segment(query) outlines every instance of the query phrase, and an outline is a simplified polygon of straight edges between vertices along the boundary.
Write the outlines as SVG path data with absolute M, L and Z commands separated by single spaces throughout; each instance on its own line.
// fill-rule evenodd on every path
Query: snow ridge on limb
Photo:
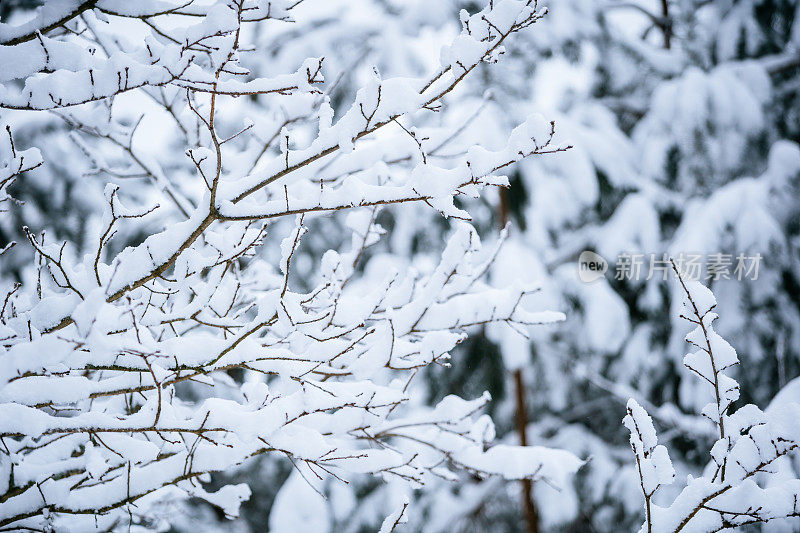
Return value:
M 730 414 L 731 406 L 739 397 L 738 383 L 724 372 L 739 362 L 735 350 L 713 330 L 712 323 L 718 316 L 713 312 L 717 304 L 713 292 L 698 282 L 686 281 L 673 262 L 673 267 L 685 296 L 683 318 L 695 326 L 685 339 L 698 350 L 684 357 L 684 365 L 713 389 L 714 400 L 703 409 L 703 414 L 714 422 L 719 432 L 719 438 L 710 450 L 712 463 L 703 476 L 694 478 L 690 475 L 685 487 L 671 505 L 662 508 L 650 500 L 660 486 L 672 482 L 674 474 L 666 448 L 657 444 L 656 432 L 646 411 L 633 400 L 628 402 L 628 413 L 623 422 L 631 433 L 631 445 L 635 455 L 645 503 L 645 521 L 640 531 L 655 532 L 711 532 L 774 520 L 800 516 L 800 482 L 791 472 L 781 472 L 778 467 L 786 464 L 778 459 L 793 453 L 800 445 L 800 429 L 797 424 L 800 414 L 800 404 L 788 403 L 766 413 L 749 403 Z
M 623 424 L 630 432 L 630 444 L 635 455 L 640 484 L 645 501 L 646 522 L 648 526 L 648 532 L 652 531 L 652 505 L 651 500 L 656 491 L 663 485 L 671 484 L 675 476 L 674 468 L 672 466 L 667 449 L 658 443 L 657 435 L 652 420 L 645 410 L 635 400 L 629 399 L 627 406 L 627 414 L 623 420 Z

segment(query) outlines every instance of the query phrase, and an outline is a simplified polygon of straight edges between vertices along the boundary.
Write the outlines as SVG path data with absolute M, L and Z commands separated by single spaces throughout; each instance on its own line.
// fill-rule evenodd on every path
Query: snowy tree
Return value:
M 53 420 L 7 430 L 2 508 L 28 497 L 46 525 L 75 525 L 49 506 L 58 480 L 86 476 L 76 490 L 118 484 L 130 446 L 158 450 L 154 465 L 166 464 L 167 454 L 211 458 L 213 449 L 235 450 L 197 479 L 184 479 L 105 513 L 97 526 L 161 526 L 191 532 L 293 530 L 299 522 L 314 530 L 618 531 L 638 528 L 643 518 L 642 483 L 619 421 L 632 397 L 631 415 L 646 432 L 638 436 L 640 462 L 655 471 L 652 497 L 654 530 L 685 487 L 671 478 L 658 443 L 668 448 L 671 468 L 719 489 L 707 452 L 720 437 L 719 424 L 697 413 L 708 403 L 709 383 L 685 370 L 681 286 L 665 280 L 666 258 L 717 257 L 714 274 L 706 280 L 725 311 L 714 325 L 737 348 L 740 366 L 724 372 L 742 386 L 735 406 L 728 408 L 732 429 L 755 403 L 754 426 L 772 427 L 773 413 L 800 399 L 798 3 L 790 0 L 558 0 L 532 31 L 504 7 L 526 2 L 489 2 L 489 21 L 460 14 L 486 7 L 472 0 L 138 1 L 0 1 L 0 296 L 3 350 L 15 353 L 1 384 L 7 404 L 28 406 L 64 423 L 87 416 L 187 424 L 148 431 L 94 431 L 110 418 L 91 419 L 90 432 L 33 434 L 54 431 Z M 591 458 L 569 484 L 460 468 L 451 450 L 430 451 L 419 433 L 400 433 L 402 420 L 503 450 L 527 441 Z M 274 414 L 295 398 L 308 412 L 288 425 L 307 427 L 344 453 L 395 453 L 407 468 L 355 467 L 367 458 L 323 462 L 306 449 L 263 450 L 244 461 L 249 424 L 219 420 L 220 435 L 200 425 L 206 413 L 240 413 L 264 398 Z M 436 331 L 393 329 L 414 302 L 435 302 Z M 611 263 L 606 276 L 590 284 L 578 280 L 574 264 L 584 249 L 599 253 Z M 752 475 L 765 489 L 800 472 L 790 454 L 773 460 L 776 475 Z M 733 272 L 739 255 L 761 257 L 757 279 L 739 280 Z M 450 264 L 456 270 L 429 301 L 428 289 Z M 565 321 L 528 327 L 562 317 L 518 312 L 543 309 L 565 311 Z M 616 275 L 627 260 L 642 259 L 638 275 Z M 453 426 L 430 421 L 452 407 L 448 420 L 471 414 Z M 134 479 L 148 465 L 145 452 L 130 464 Z M 745 517 L 699 511 L 709 522 Z M 251 495 L 230 522 L 235 507 L 221 505 Z M 277 436 L 271 425 L 256 434 L 271 443 Z M 395 404 L 359 403 L 366 393 Z M 381 366 L 381 349 L 404 361 L 386 355 Z
M 460 30 L 425 77 L 382 77 L 378 71 L 364 81 L 347 108 L 335 113 L 323 59 L 302 57 L 303 44 L 270 57 L 257 45 L 260 34 L 291 23 L 302 1 L 139 2 L 66 0 L 48 3 L 18 23 L 0 25 L 0 107 L 5 135 L 0 146 L 0 199 L 5 215 L 28 221 L 24 233 L 35 260 L 11 260 L 24 246 L 4 245 L 2 261 L 14 267 L 15 282 L 4 268 L 0 336 L 4 364 L 0 373 L 0 525 L 5 529 L 164 529 L 187 497 L 204 500 L 232 518 L 251 491 L 244 483 L 209 489 L 212 476 L 261 455 L 279 456 L 296 470 L 293 494 L 314 494 L 326 478 L 343 482 L 367 473 L 401 488 L 392 507 L 381 508 L 381 531 L 391 531 L 414 511 L 402 493 L 436 478 L 454 479 L 454 469 L 480 477 L 541 480 L 560 487 L 583 463 L 573 454 L 552 448 L 496 443 L 492 420 L 478 412 L 490 401 L 487 393 L 467 400 L 451 395 L 431 406 L 409 394 L 409 384 L 420 369 L 445 362 L 468 328 L 500 322 L 521 330 L 563 319 L 560 313 L 530 309 L 527 296 L 538 288 L 529 282 L 494 288 L 484 279 L 498 253 L 483 249 L 457 200 L 509 182 L 500 172 L 521 159 L 564 151 L 551 122 L 534 113 L 495 147 L 471 146 L 444 159 L 433 157 L 455 137 L 449 118 L 438 128 L 426 127 L 430 114 L 453 115 L 446 99 L 480 64 L 497 62 L 513 34 L 525 32 L 545 14 L 533 1 L 496 0 L 472 15 L 462 11 Z M 385 232 L 375 220 L 382 207 L 417 203 L 456 221 L 438 259 L 406 264 L 393 254 L 366 254 Z M 87 214 L 74 229 L 81 236 L 61 241 L 41 231 L 46 223 L 12 197 L 14 180 L 59 181 L 51 161 L 60 151 L 70 180 L 86 192 L 82 202 Z M 328 228 L 349 233 L 323 254 L 302 252 L 303 243 Z M 37 148 L 15 136 L 17 124 L 34 132 L 59 121 L 48 133 L 59 145 Z M 331 213 L 344 212 L 341 222 L 326 224 Z M 275 29 L 284 41 L 303 36 Z M 286 519 L 274 512 L 271 523 Z
M 782 462 L 800 446 L 800 428 L 797 423 L 800 412 L 800 404 L 790 402 L 764 412 L 751 403 L 732 411 L 731 406 L 739 397 L 739 384 L 725 372 L 738 363 L 736 352 L 713 328 L 717 303 L 711 291 L 697 281 L 685 281 L 673 262 L 680 286 L 685 295 L 681 317 L 694 327 L 685 340 L 697 350 L 684 356 L 684 366 L 712 390 L 712 401 L 703 408 L 702 414 L 713 423 L 719 438 L 710 450 L 711 462 L 701 477 L 689 477 L 686 485 L 672 503 L 663 508 L 652 502 L 660 486 L 673 483 L 675 473 L 666 447 L 659 445 L 652 419 L 634 399 L 629 400 L 624 424 L 631 433 L 630 442 L 636 458 L 636 466 L 645 503 L 645 521 L 640 531 L 655 532 L 713 532 L 751 524 L 784 521 L 784 526 L 793 527 L 784 520 L 800 517 L 798 502 L 800 479 Z
M 542 280 L 541 305 L 565 311 L 568 319 L 558 326 L 534 331 L 528 344 L 491 326 L 454 352 L 456 372 L 436 372 L 429 389 L 462 394 L 482 378 L 495 385 L 495 420 L 502 436 L 515 439 L 515 390 L 511 371 L 522 368 L 529 416 L 528 437 L 592 457 L 571 488 L 557 492 L 540 483 L 534 489 L 544 528 L 567 527 L 611 532 L 638 527 L 641 512 L 638 477 L 615 427 L 631 395 L 666 429 L 661 435 L 679 472 L 701 472 L 714 429 L 696 413 L 706 402 L 704 385 L 683 370 L 679 319 L 668 311 L 681 303 L 682 293 L 664 280 L 665 257 L 693 254 L 730 261 L 729 272 L 707 279 L 727 311 L 718 321 L 718 330 L 738 348 L 743 370 L 731 369 L 742 386 L 742 401 L 765 409 L 778 392 L 798 375 L 797 252 L 797 189 L 800 172 L 797 127 L 797 2 L 671 1 L 606 2 L 573 0 L 553 2 L 538 31 L 519 36 L 526 44 L 509 50 L 502 62 L 466 83 L 476 98 L 491 87 L 491 98 L 473 123 L 476 131 L 502 131 L 521 111 L 546 108 L 575 149 L 561 156 L 521 161 L 510 174 L 511 188 L 505 192 L 511 230 L 497 263 L 496 283 L 516 277 Z M 452 500 L 472 502 L 486 523 L 520 524 L 517 495 L 478 483 L 470 496 Z M 485 239 L 497 228 L 502 199 L 489 193 L 469 209 Z M 583 250 L 596 251 L 611 263 L 605 278 L 587 285 L 576 277 L 576 261 Z M 758 279 L 736 280 L 737 256 L 761 257 Z M 642 262 L 638 276 L 616 277 L 624 259 L 638 254 Z M 454 510 L 452 516 L 467 530 L 475 517 Z M 650 257 L 658 260 L 661 270 L 649 275 Z M 459 375 L 459 361 L 473 365 Z

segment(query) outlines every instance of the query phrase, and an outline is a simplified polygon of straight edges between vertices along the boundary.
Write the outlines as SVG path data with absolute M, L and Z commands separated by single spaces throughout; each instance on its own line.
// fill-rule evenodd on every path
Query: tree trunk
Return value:
M 528 444 L 526 427 L 528 420 L 525 392 L 525 386 L 521 369 L 516 369 L 513 374 L 516 406 L 515 419 L 519 442 L 523 447 Z M 522 488 L 522 505 L 526 523 L 526 533 L 539 533 L 539 518 L 533 495 L 533 482 L 524 478 L 521 482 Z M 499 221 L 502 228 L 507 225 L 509 209 L 508 200 L 508 193 L 506 189 L 500 189 Z

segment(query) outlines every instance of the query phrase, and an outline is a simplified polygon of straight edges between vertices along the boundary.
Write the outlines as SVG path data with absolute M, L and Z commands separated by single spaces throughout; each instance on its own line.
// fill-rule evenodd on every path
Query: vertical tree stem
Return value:
M 525 446 L 528 444 L 526 427 L 528 418 L 525 397 L 525 392 L 524 381 L 521 369 L 516 369 L 514 373 L 516 400 L 516 421 L 517 429 L 520 445 Z M 527 529 L 528 533 L 539 533 L 539 520 L 538 511 L 533 496 L 533 485 L 530 479 L 522 479 L 522 503 L 527 525 Z
M 662 29 L 664 37 L 664 47 L 667 49 L 671 49 L 672 23 L 670 18 L 669 5 L 668 0 L 661 0 L 662 15 L 663 21 Z
M 516 369 L 513 374 L 516 406 L 515 419 L 519 442 L 523 446 L 527 446 L 528 442 L 527 435 L 527 426 L 528 418 L 525 394 L 525 385 L 521 369 Z M 528 533 L 539 533 L 539 518 L 533 494 L 533 485 L 531 479 L 522 479 L 521 483 L 522 487 L 522 505 Z M 508 221 L 509 209 L 508 189 L 500 188 L 499 193 L 499 220 L 501 227 L 505 227 Z

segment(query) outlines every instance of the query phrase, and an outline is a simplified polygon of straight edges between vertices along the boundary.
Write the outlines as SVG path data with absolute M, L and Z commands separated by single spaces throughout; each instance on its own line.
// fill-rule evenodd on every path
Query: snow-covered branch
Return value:
M 630 400 L 624 423 L 631 433 L 631 443 L 636 459 L 645 505 L 645 521 L 641 531 L 654 532 L 711 532 L 779 519 L 799 516 L 800 481 L 777 468 L 780 458 L 792 453 L 800 446 L 800 432 L 796 423 L 800 415 L 800 404 L 790 403 L 765 413 L 752 404 L 743 406 L 730 415 L 730 407 L 738 398 L 738 383 L 725 372 L 738 362 L 735 350 L 713 330 L 712 323 L 718 316 L 713 312 L 717 303 L 711 291 L 698 282 L 686 280 L 673 262 L 674 269 L 685 297 L 683 318 L 695 326 L 686 337 L 687 341 L 699 350 L 684 357 L 684 365 L 712 388 L 714 400 L 703 409 L 703 414 L 718 426 L 719 438 L 710 450 L 712 462 L 702 477 L 688 479 L 686 486 L 668 507 L 657 506 L 652 499 L 659 487 L 672 482 L 674 473 L 666 447 L 657 444 L 656 432 L 649 416 L 634 400 Z
M 359 473 L 391 478 L 415 488 L 435 476 L 451 479 L 454 471 L 563 484 L 583 463 L 573 454 L 538 446 L 495 445 L 492 420 L 479 413 L 490 397 L 468 400 L 450 396 L 431 409 L 411 400 L 406 388 L 419 370 L 433 364 L 447 366 L 450 352 L 474 326 L 501 322 L 521 329 L 562 320 L 561 313 L 528 310 L 522 303 L 538 286 L 521 283 L 497 290 L 483 280 L 490 261 L 473 227 L 457 220 L 437 265 L 416 270 L 384 263 L 369 252 L 384 232 L 376 220 L 382 208 L 416 201 L 452 219 L 470 218 L 454 201 L 457 196 L 477 196 L 485 186 L 506 186 L 501 170 L 522 159 L 567 150 L 554 141 L 554 124 L 535 114 L 514 130 L 500 149 L 472 148 L 443 162 L 430 157 L 456 135 L 441 135 L 438 144 L 424 133 L 425 116 L 443 111 L 443 101 L 480 63 L 497 61 L 508 38 L 543 17 L 533 1 L 496 0 L 478 14 L 462 16 L 463 31 L 443 53 L 441 67 L 429 78 L 375 78 L 360 89 L 349 109 L 335 120 L 325 88 L 323 59 L 312 58 L 271 79 L 250 75 L 248 33 L 261 21 L 288 22 L 295 2 L 222 1 L 211 4 L 102 0 L 94 3 L 62 2 L 63 13 L 45 11 L 25 28 L 2 28 L 10 44 L 1 48 L 0 108 L 19 113 L 53 112 L 73 130 L 70 140 L 85 156 L 89 174 L 146 180 L 148 194 L 126 194 L 123 186 L 108 184 L 86 244 L 55 241 L 26 228 L 29 244 L 42 264 L 32 283 L 9 293 L 0 313 L 0 502 L 0 529 L 59 527 L 73 530 L 157 527 L 169 520 L 169 507 L 188 497 L 201 498 L 234 517 L 250 489 L 234 484 L 209 494 L 203 487 L 211 475 L 263 454 L 279 456 L 313 477 L 346 480 Z M 186 153 L 153 158 L 138 149 L 133 139 L 147 115 L 121 118 L 120 102 L 136 96 L 173 125 Z M 325 222 L 321 214 L 348 210 L 345 245 L 314 258 L 312 274 L 301 280 L 295 272 L 308 232 Z M 17 175 L 43 163 L 35 148 L 16 149 L 9 132 L 7 149 L 1 143 L 0 192 Z M 119 251 L 114 238 L 130 226 L 142 234 Z M 407 504 L 386 520 L 387 531 L 405 520 Z M 117 31 L 144 34 L 128 43 Z M 246 104 L 260 98 L 269 114 Z M 271 241 L 280 244 L 272 258 L 265 250 Z

